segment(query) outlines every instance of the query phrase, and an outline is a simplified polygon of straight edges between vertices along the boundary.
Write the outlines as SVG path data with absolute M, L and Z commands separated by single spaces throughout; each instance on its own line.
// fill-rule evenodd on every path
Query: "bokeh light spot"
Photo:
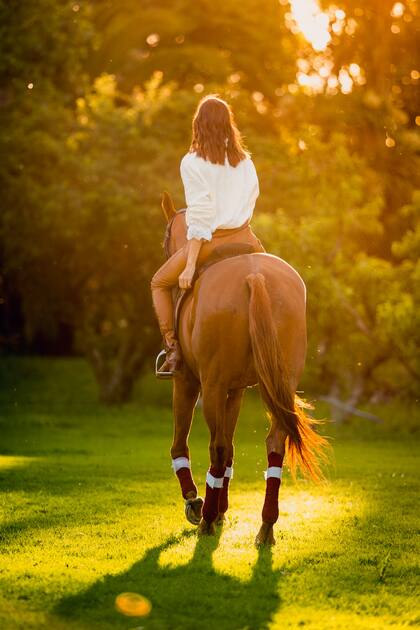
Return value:
M 242 76 L 238 73 L 231 73 L 233 74 L 229 75 L 228 80 L 229 83 L 237 83 L 240 81 L 241 77 Z
M 255 102 L 262 102 L 264 98 L 264 94 L 258 91 L 254 91 L 252 94 L 252 97 Z
M 356 77 L 360 75 L 360 66 L 356 63 L 351 63 L 349 67 L 349 71 L 351 76 L 354 77 Z
M 342 68 L 339 73 L 338 80 L 340 84 L 342 94 L 347 94 L 351 92 L 352 91 L 353 81 L 348 72 L 346 69 Z
M 393 6 L 390 14 L 393 18 L 397 18 L 402 17 L 403 14 L 405 9 L 404 5 L 400 2 L 396 2 Z
M 158 45 L 160 40 L 160 38 L 159 34 L 155 33 L 150 33 L 146 39 L 147 44 L 152 47 L 154 47 Z

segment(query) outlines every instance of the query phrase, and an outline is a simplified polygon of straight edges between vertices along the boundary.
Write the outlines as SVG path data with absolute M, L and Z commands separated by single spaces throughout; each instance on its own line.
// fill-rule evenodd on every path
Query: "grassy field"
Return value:
M 380 427 L 361 422 L 343 427 L 326 426 L 335 452 L 326 483 L 319 486 L 301 480 L 294 483 L 286 473 L 280 496 L 280 518 L 276 528 L 277 544 L 273 550 L 256 550 L 252 544 L 259 525 L 264 489 L 263 471 L 266 466 L 264 440 L 266 421 L 256 392 L 248 392 L 236 439 L 235 476 L 232 483 L 228 521 L 215 538 L 197 539 L 194 528 L 185 521 L 178 486 L 170 467 L 169 451 L 172 431 L 169 384 L 147 379 L 140 383 L 133 402 L 121 409 L 107 409 L 97 405 L 95 387 L 88 369 L 80 360 L 3 359 L 1 368 L 0 421 L 1 434 L 0 471 L 1 510 L 0 629 L 59 629 L 244 630 L 307 628 L 313 630 L 406 628 L 420 625 L 418 556 L 416 550 L 418 527 L 418 442 L 415 434 L 392 428 L 393 420 Z M 202 492 L 208 461 L 208 431 L 199 412 L 190 438 L 195 477 Z M 122 592 L 136 592 L 149 599 L 153 608 L 147 617 L 127 617 L 115 610 L 115 598 Z

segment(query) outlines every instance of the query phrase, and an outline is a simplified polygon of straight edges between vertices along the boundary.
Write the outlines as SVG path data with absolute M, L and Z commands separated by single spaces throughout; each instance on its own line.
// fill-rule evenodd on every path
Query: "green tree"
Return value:
M 117 3 L 100 3 L 95 5 L 93 17 L 99 36 L 98 44 L 89 64 L 93 77 L 104 71 L 115 73 L 121 86 L 130 89 L 156 71 L 164 71 L 165 80 L 176 80 L 181 88 L 191 89 L 195 84 L 202 83 L 207 91 L 209 84 L 225 84 L 229 79 L 232 85 L 239 83 L 249 92 L 258 91 L 274 99 L 276 87 L 294 79 L 293 35 L 286 29 L 284 21 L 285 8 L 272 0 L 248 0 L 240 4 L 235 0 L 198 0 L 192 3 L 187 0 L 161 0 L 157 3 L 146 0 L 123 0 Z

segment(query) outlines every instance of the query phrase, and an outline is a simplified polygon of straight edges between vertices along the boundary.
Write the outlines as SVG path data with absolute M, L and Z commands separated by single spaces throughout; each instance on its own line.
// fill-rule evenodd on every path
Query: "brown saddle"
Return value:
M 178 332 L 179 320 L 181 308 L 189 292 L 194 285 L 195 281 L 210 267 L 219 262 L 225 259 L 241 255 L 255 253 L 255 249 L 252 245 L 245 243 L 227 243 L 218 246 L 214 249 L 205 262 L 198 266 L 194 275 L 191 289 L 178 289 L 174 301 L 174 328 L 175 336 L 178 337 Z

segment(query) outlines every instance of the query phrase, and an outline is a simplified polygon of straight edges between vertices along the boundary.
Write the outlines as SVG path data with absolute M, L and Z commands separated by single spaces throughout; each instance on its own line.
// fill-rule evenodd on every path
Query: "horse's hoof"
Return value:
M 265 545 L 267 546 L 271 546 L 275 545 L 275 541 L 273 533 L 273 524 L 263 523 L 257 535 L 255 540 L 255 544 L 257 547 Z
M 198 529 L 198 534 L 201 536 L 211 535 L 215 535 L 216 531 L 215 526 L 215 522 L 209 523 L 208 523 L 202 518 L 199 524 Z
M 219 513 L 216 519 L 215 524 L 218 526 L 223 525 L 225 521 L 226 517 L 225 518 L 225 513 Z
M 200 522 L 203 504 L 204 503 L 202 497 L 194 497 L 196 498 L 187 499 L 185 502 L 185 515 L 187 519 L 190 523 L 197 526 Z

